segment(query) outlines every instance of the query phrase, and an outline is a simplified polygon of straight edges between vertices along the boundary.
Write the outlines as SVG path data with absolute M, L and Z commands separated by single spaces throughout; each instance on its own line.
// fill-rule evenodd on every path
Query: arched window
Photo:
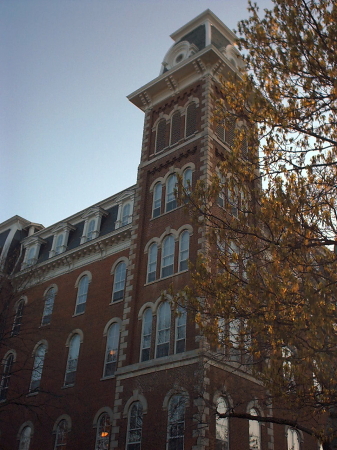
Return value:
M 96 219 L 91 219 L 88 225 L 87 237 L 87 241 L 94 239 L 95 235 L 94 236 L 96 225 Z
M 87 298 L 89 283 L 89 277 L 86 275 L 80 279 L 78 286 L 78 290 L 76 303 L 75 314 L 80 314 L 85 312 Z
M 157 358 L 167 356 L 169 355 L 170 337 L 171 315 L 171 310 L 170 306 L 168 302 L 163 302 L 160 306 L 158 310 L 157 321 L 157 335 L 156 356 Z
M 186 347 L 186 309 L 180 306 L 178 308 L 176 320 L 175 337 L 175 353 L 180 353 L 185 351 Z
M 30 426 L 27 426 L 22 429 L 20 436 L 19 446 L 19 450 L 29 450 L 31 437 L 32 430 Z
M 7 355 L 6 359 L 3 360 L 3 371 L 1 380 L 0 391 L 0 401 L 6 400 L 7 398 L 9 384 L 12 371 L 12 367 L 14 362 L 14 357 L 13 353 L 11 353 Z
M 148 256 L 148 266 L 147 281 L 148 283 L 153 281 L 156 280 L 157 260 L 157 256 L 158 248 L 156 243 L 154 243 L 149 247 Z
M 115 269 L 114 276 L 113 298 L 113 301 L 123 299 L 124 295 L 125 284 L 126 276 L 126 263 L 124 262 L 119 262 Z
M 14 319 L 14 321 L 11 335 L 14 336 L 18 335 L 20 331 L 22 323 L 22 319 L 25 305 L 25 300 L 23 299 L 21 299 L 18 304 L 17 307 Z
M 228 417 L 220 417 L 218 416 L 216 420 L 216 450 L 229 450 L 229 422 Z M 219 397 L 217 401 L 217 413 L 218 415 L 222 414 L 226 414 L 228 411 L 228 404 L 225 398 Z
M 152 216 L 153 218 L 157 217 L 161 214 L 161 210 L 162 190 L 162 184 L 160 183 L 156 183 L 156 184 L 153 191 L 153 211 Z
M 188 231 L 184 231 L 180 236 L 179 241 L 179 271 L 183 271 L 188 269 L 189 249 L 189 233 Z
M 77 369 L 80 346 L 81 342 L 79 333 L 72 336 L 69 345 L 69 349 L 66 369 L 65 380 L 64 382 L 65 386 L 72 385 L 75 383 L 76 373 Z
M 156 140 L 156 153 L 157 153 L 163 150 L 166 146 L 166 121 L 165 119 L 161 119 L 158 123 L 157 125 Z
M 185 397 L 181 395 L 174 395 L 170 400 L 168 408 L 168 450 L 184 450 L 184 439 L 185 417 Z
M 150 308 L 148 308 L 143 312 L 142 329 L 141 354 L 141 361 L 146 361 L 150 359 L 151 340 L 152 330 L 152 312 Z
M 288 428 L 287 435 L 287 446 L 288 450 L 300 450 L 300 439 L 298 431 L 294 429 L 290 428 Z
M 46 350 L 46 345 L 44 344 L 40 344 L 42 345 L 39 345 L 35 352 L 35 355 L 33 369 L 31 379 L 30 388 L 30 392 L 36 391 L 39 389 L 41 380 L 44 362 Z
M 176 194 L 175 192 L 177 184 L 177 178 L 175 174 L 171 174 L 168 178 L 166 184 L 166 212 L 170 211 L 176 208 L 177 206 Z
M 54 300 L 55 302 L 56 291 L 54 287 L 51 287 L 47 292 L 45 297 L 45 301 L 42 319 L 41 325 L 46 325 L 50 323 L 53 310 Z
M 196 132 L 197 128 L 197 109 L 196 104 L 197 103 L 193 102 L 187 107 L 186 122 L 186 137 L 188 137 L 192 135 Z
M 162 255 L 161 276 L 162 278 L 167 277 L 173 274 L 174 272 L 174 255 L 175 245 L 174 238 L 171 234 L 164 239 L 162 246 Z
M 127 450 L 140 450 L 141 448 L 142 429 L 143 421 L 143 408 L 141 403 L 138 401 L 131 405 L 129 413 L 128 429 L 127 440 Z
M 63 238 L 64 238 L 63 234 L 59 234 L 56 241 L 55 251 L 55 255 L 62 253 L 63 249 Z
M 118 353 L 119 341 L 120 328 L 118 323 L 113 323 L 109 328 L 107 334 L 107 339 L 105 359 L 104 372 L 104 377 L 113 376 L 117 368 Z
M 256 420 L 249 420 L 249 450 L 260 450 L 261 448 L 261 434 L 260 423 Z M 251 408 L 249 412 L 252 416 L 259 416 L 258 412 L 255 408 Z
M 172 145 L 180 141 L 181 137 L 181 113 L 178 111 L 172 115 L 171 122 L 171 139 L 170 141 L 171 145 Z
M 228 119 L 225 123 L 225 139 L 226 143 L 230 145 L 230 146 L 233 145 L 235 136 L 235 121 L 233 120 Z
M 188 168 L 184 170 L 183 175 L 183 186 L 186 192 L 187 192 L 191 191 L 192 183 L 192 169 L 190 168 Z
M 131 206 L 129 203 L 123 206 L 122 214 L 122 217 L 121 226 L 125 226 L 129 224 L 131 221 L 131 216 L 130 212 L 131 210 Z
M 68 425 L 66 419 L 61 419 L 63 420 L 60 420 L 57 426 L 56 431 L 55 441 L 54 450 L 66 450 L 67 441 Z
M 111 426 L 110 417 L 108 413 L 104 413 L 102 414 L 101 414 L 98 420 L 97 426 L 96 437 L 95 450 L 108 450 L 109 446 L 110 436 L 110 432 Z

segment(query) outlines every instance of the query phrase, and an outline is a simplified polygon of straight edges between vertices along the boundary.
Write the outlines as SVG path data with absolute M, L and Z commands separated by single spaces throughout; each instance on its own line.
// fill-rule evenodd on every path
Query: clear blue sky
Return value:
M 34 0 L 0 0 L 0 192 L 1 196 L 0 223 L 16 214 L 28 220 L 48 226 L 120 191 L 135 183 L 140 155 L 143 121 L 143 113 L 128 101 L 126 96 L 159 75 L 160 65 L 165 54 L 172 44 L 170 34 L 209 7 L 230 29 L 235 28 L 239 20 L 247 17 L 247 0 Z M 270 6 L 270 0 L 260 0 L 261 7 Z

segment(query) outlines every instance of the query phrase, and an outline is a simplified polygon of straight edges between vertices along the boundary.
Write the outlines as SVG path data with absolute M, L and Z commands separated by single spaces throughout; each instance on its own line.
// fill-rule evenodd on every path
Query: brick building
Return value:
M 189 283 L 188 260 L 194 261 L 205 242 L 205 230 L 192 222 L 184 207 L 175 198 L 176 177 L 181 176 L 185 186 L 193 186 L 198 179 L 206 180 L 214 172 L 220 154 L 229 150 L 230 137 L 222 129 L 215 129 L 212 119 L 219 77 L 237 71 L 241 63 L 233 42 L 236 36 L 208 9 L 172 35 L 174 43 L 165 56 L 160 75 L 127 98 L 145 113 L 142 150 L 136 185 L 46 228 L 16 216 L 0 225 L 0 242 L 3 280 L 2 293 L 2 375 L 0 393 L 0 448 L 4 450 L 101 449 L 235 450 L 250 449 L 260 450 L 317 449 L 317 443 L 305 442 L 306 437 L 283 426 L 236 419 L 217 418 L 216 411 L 222 412 L 233 405 L 253 414 L 269 414 L 256 399 L 261 386 L 239 363 L 237 358 L 220 361 L 211 357 L 190 312 L 173 306 L 167 293 L 171 288 L 177 291 Z

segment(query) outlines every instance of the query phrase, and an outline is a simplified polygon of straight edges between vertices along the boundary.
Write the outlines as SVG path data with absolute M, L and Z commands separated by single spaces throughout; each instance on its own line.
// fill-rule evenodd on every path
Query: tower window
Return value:
M 160 306 L 158 310 L 157 329 L 157 339 L 156 356 L 157 358 L 167 356 L 169 355 L 170 333 L 171 319 L 171 310 L 170 306 L 168 302 L 163 302 Z
M 146 361 L 150 359 L 151 338 L 152 332 L 152 312 L 150 308 L 148 308 L 143 312 L 142 331 L 141 356 L 141 361 Z
M 85 312 L 87 297 L 89 284 L 89 280 L 88 276 L 85 275 L 80 279 L 78 289 L 77 297 L 76 301 L 75 314 L 80 314 Z
M 177 182 L 177 178 L 175 174 L 171 174 L 168 178 L 167 180 L 166 187 L 166 212 L 170 211 L 176 208 L 177 207 L 176 192 L 175 193 Z
M 166 146 L 166 121 L 165 119 L 161 119 L 158 123 L 157 125 L 156 140 L 156 153 L 157 153 L 163 150 Z
M 120 262 L 116 267 L 114 275 L 114 280 L 113 297 L 113 301 L 115 301 L 123 299 L 124 295 L 125 284 L 126 276 L 126 266 L 125 262 Z
M 172 235 L 168 235 L 164 240 L 162 246 L 162 261 L 161 274 L 162 278 L 167 277 L 173 274 L 174 270 L 174 256 L 175 244 L 174 239 Z
M 105 358 L 104 377 L 113 376 L 117 368 L 118 353 L 119 341 L 119 323 L 114 323 L 109 327 L 107 335 L 106 354 Z
M 70 340 L 68 356 L 66 370 L 64 385 L 67 386 L 73 385 L 75 382 L 77 367 L 78 363 L 78 359 L 80 347 L 80 338 L 79 334 L 75 334 Z
M 152 216 L 153 218 L 157 217 L 161 214 L 161 210 L 162 190 L 162 185 L 161 183 L 157 183 L 154 188 L 153 193 L 153 211 Z
M 157 245 L 158 244 L 154 243 L 150 246 L 148 253 L 148 265 L 147 282 L 151 282 L 155 280 L 156 279 L 157 261 Z
M 197 109 L 196 104 L 197 103 L 193 102 L 187 107 L 186 122 L 186 138 L 192 135 L 196 132 L 197 128 Z
M 173 114 L 171 121 L 171 145 L 172 145 L 180 141 L 181 137 L 181 113 L 178 111 Z

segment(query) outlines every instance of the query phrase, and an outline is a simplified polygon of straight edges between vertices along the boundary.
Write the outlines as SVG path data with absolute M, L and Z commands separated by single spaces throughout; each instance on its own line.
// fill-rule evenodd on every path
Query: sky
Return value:
M 0 1 L 0 223 L 16 215 L 48 227 L 136 183 L 137 169 L 140 158 L 144 113 L 128 101 L 127 96 L 159 75 L 162 60 L 173 43 L 170 35 L 209 7 L 230 29 L 236 29 L 238 20 L 247 18 L 247 0 L 4 0 Z M 260 0 L 261 8 L 270 7 L 270 0 Z

